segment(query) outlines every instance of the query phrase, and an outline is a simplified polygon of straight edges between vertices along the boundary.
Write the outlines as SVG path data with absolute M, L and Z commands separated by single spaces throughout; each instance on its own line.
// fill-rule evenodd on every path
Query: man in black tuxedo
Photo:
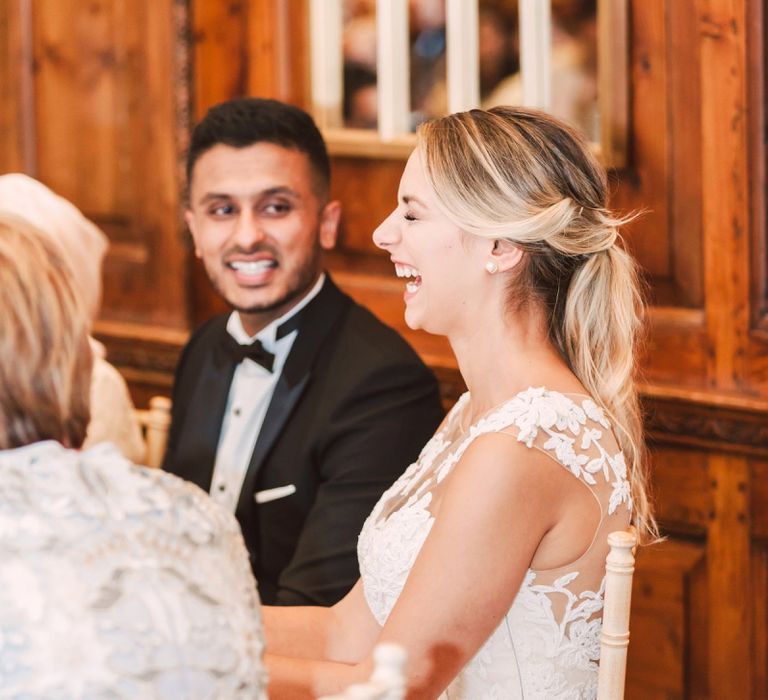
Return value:
M 338 289 L 321 265 L 321 250 L 334 247 L 341 207 L 329 198 L 330 164 L 323 139 L 311 118 L 299 109 L 271 100 L 240 98 L 213 107 L 193 132 L 187 166 L 191 194 L 186 217 L 198 256 L 217 291 L 235 311 L 209 320 L 195 332 L 181 354 L 174 385 L 172 423 L 163 468 L 196 483 L 236 514 L 241 525 L 262 600 L 266 604 L 333 604 L 350 589 L 359 576 L 355 546 L 362 524 L 381 494 L 417 456 L 443 416 L 434 377 L 403 339 Z

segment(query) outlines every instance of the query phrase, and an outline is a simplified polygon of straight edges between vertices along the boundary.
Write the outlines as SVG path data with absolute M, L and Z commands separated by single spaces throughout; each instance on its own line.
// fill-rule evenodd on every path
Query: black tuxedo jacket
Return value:
M 299 332 L 281 373 L 253 451 L 236 510 L 264 604 L 334 604 L 352 587 L 359 575 L 356 546 L 359 529 L 381 494 L 417 456 L 443 416 L 434 376 L 401 337 L 340 291 L 328 277 L 319 294 L 300 312 Z M 209 320 L 194 333 L 183 351 L 176 371 L 170 434 L 163 467 L 209 491 L 221 426 L 235 366 L 216 363 L 213 349 L 226 330 L 227 314 Z M 291 484 L 297 487 L 293 495 L 257 505 L 255 492 Z

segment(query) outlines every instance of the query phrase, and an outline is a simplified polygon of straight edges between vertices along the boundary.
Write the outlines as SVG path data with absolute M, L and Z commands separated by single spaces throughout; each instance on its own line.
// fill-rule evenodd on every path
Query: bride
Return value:
M 332 608 L 264 608 L 272 697 L 307 698 L 334 692 L 369 676 L 373 645 L 388 640 L 406 647 L 408 698 L 592 698 L 596 693 L 607 533 L 635 524 L 643 540 L 656 536 L 656 527 L 646 493 L 640 411 L 632 378 L 641 307 L 634 262 L 619 244 L 617 221 L 606 208 L 606 176 L 580 137 L 558 120 L 536 111 L 502 107 L 450 115 L 423 125 L 401 180 L 397 207 L 374 233 L 374 242 L 389 254 L 399 277 L 405 278 L 405 320 L 410 327 L 448 336 L 467 388 L 418 459 L 382 497 L 362 528 L 358 548 L 361 578 L 348 596 Z

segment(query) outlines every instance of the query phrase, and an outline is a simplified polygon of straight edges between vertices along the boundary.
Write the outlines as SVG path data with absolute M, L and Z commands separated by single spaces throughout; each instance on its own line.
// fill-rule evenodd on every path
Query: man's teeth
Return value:
M 410 266 L 402 264 L 395 264 L 396 275 L 399 277 L 418 277 L 419 273 L 416 269 Z
M 260 260 L 256 261 L 234 261 L 229 264 L 231 268 L 241 273 L 248 275 L 259 275 L 274 267 L 275 263 L 271 260 Z

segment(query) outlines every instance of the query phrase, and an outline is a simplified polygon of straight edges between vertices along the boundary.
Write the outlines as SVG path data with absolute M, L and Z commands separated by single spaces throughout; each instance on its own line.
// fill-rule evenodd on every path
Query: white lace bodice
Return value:
M 365 597 L 376 620 L 383 626 L 396 602 L 435 518 L 430 509 L 441 497 L 441 484 L 474 440 L 487 432 L 507 432 L 530 448 L 543 451 L 587 486 L 600 504 L 602 516 L 590 548 L 574 563 L 556 570 L 536 571 L 529 569 L 513 603 L 503 621 L 441 697 L 450 700 L 574 699 L 596 697 L 606 540 L 608 532 L 628 526 L 631 504 L 627 469 L 603 411 L 586 396 L 570 397 L 541 388 L 530 388 L 493 410 L 465 430 L 460 425 L 470 394 L 463 395 L 418 458 L 382 497 L 363 527 L 357 548 Z
M 240 531 L 234 518 L 210 500 L 201 490 L 164 472 L 131 466 L 112 445 L 104 444 L 82 452 L 69 450 L 55 442 L 44 442 L 0 454 L 0 699 L 49 700 L 114 700 L 142 698 L 152 700 L 263 698 L 262 645 L 258 598 Z

